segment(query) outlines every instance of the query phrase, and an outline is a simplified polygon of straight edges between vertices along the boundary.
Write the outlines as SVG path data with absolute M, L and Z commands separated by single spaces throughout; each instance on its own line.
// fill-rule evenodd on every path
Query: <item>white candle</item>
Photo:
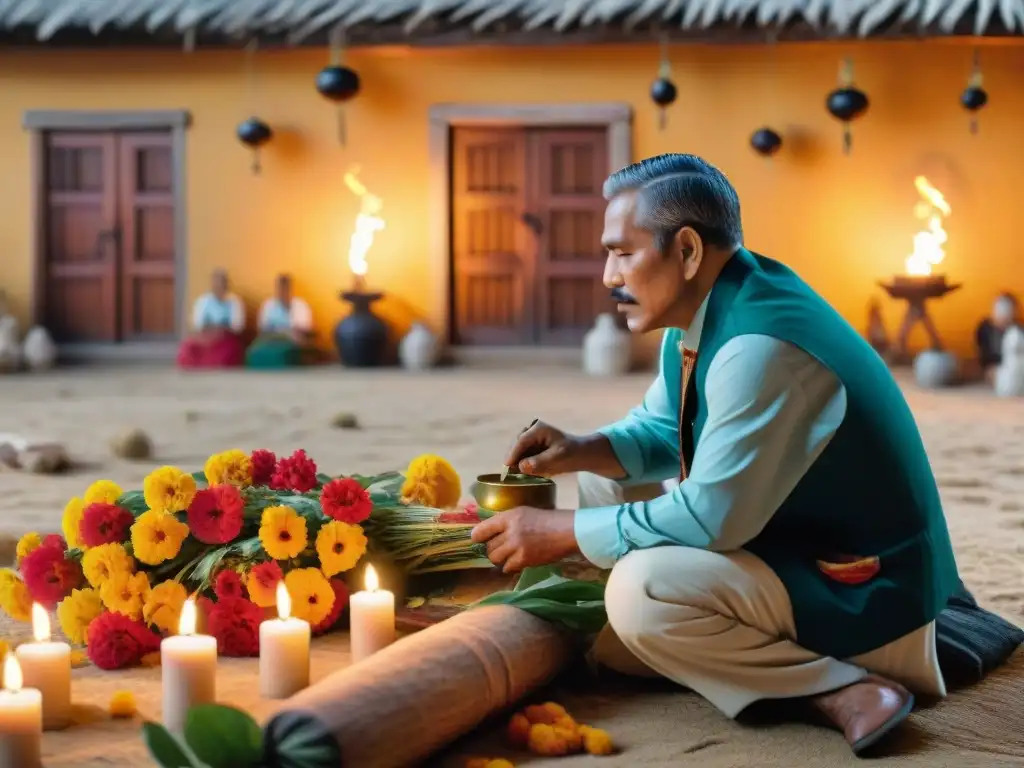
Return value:
M 162 639 L 161 648 L 163 723 L 170 731 L 178 733 L 183 731 L 189 709 L 193 706 L 215 702 L 216 693 L 217 646 L 215 637 L 195 634 L 196 624 L 196 604 L 190 597 L 184 604 L 179 622 L 179 634 Z
M 7 653 L 4 662 L 4 690 L 0 692 L 0 768 L 41 768 L 41 738 L 43 726 L 43 698 L 41 692 L 32 688 L 23 688 L 22 672 L 15 654 Z
M 350 627 L 351 653 L 353 661 L 357 662 L 394 642 L 395 638 L 395 610 L 394 595 L 390 591 L 379 589 L 378 578 L 371 564 L 366 567 L 365 580 L 366 590 L 353 594 L 350 601 Z
M 308 686 L 310 673 L 310 640 L 311 632 L 309 623 L 300 619 L 290 617 L 291 599 L 283 580 L 277 583 L 277 605 L 279 618 L 264 621 L 260 626 L 260 654 L 259 658 L 260 692 L 263 697 L 275 699 L 286 698 Z
M 67 643 L 52 641 L 50 622 L 47 612 L 40 604 L 34 603 L 32 609 L 32 620 L 35 642 L 23 643 L 15 651 L 22 672 L 24 685 L 28 688 L 37 689 L 42 695 L 42 713 L 44 730 L 57 730 L 66 728 L 71 722 L 71 648 Z

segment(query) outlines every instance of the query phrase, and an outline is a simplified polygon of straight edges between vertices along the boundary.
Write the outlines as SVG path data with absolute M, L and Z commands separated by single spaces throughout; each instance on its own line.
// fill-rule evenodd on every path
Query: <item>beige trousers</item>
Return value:
M 613 566 L 605 593 L 609 622 L 592 649 L 596 661 L 623 674 L 664 676 L 697 692 L 731 718 L 757 700 L 810 696 L 848 686 L 872 672 L 901 683 L 915 693 L 944 697 L 945 687 L 937 659 L 934 623 L 863 655 L 846 660 L 823 657 L 801 647 L 797 642 L 791 603 L 783 583 L 761 559 L 744 550 L 722 553 L 674 545 L 630 552 Z M 596 475 L 579 474 L 580 514 L 587 508 L 650 499 L 664 491 L 658 486 L 626 488 Z

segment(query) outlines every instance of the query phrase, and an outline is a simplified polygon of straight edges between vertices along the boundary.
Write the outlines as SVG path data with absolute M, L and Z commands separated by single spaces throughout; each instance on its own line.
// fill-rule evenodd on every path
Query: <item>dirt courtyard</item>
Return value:
M 71 368 L 44 375 L 26 375 L 0 378 L 0 431 L 64 441 L 78 467 L 69 475 L 51 477 L 12 472 L 0 473 L 0 532 L 18 535 L 29 530 L 58 531 L 63 505 L 96 478 L 109 478 L 128 488 L 138 488 L 149 469 L 168 463 L 191 471 L 202 467 L 207 454 L 229 448 L 267 448 L 283 454 L 304 447 L 325 473 L 367 473 L 401 468 L 420 452 L 437 452 L 452 461 L 467 484 L 479 473 L 499 471 L 504 450 L 519 429 L 538 417 L 572 431 L 584 431 L 620 417 L 641 398 L 652 377 L 648 372 L 614 380 L 591 379 L 576 371 L 555 366 L 505 371 L 473 368 L 446 369 L 415 374 L 399 370 L 351 371 L 331 366 L 284 373 L 221 372 L 184 374 L 168 367 Z M 910 384 L 904 386 L 923 433 L 943 497 L 962 573 L 967 583 L 988 606 L 1019 622 L 1024 621 L 1024 402 L 997 399 L 978 387 L 925 393 Z M 130 426 L 150 433 L 157 451 L 152 462 L 130 463 L 112 457 L 110 439 Z M 361 429 L 338 430 L 330 422 L 341 411 L 357 416 Z M 575 504 L 574 481 L 560 481 L 560 504 Z

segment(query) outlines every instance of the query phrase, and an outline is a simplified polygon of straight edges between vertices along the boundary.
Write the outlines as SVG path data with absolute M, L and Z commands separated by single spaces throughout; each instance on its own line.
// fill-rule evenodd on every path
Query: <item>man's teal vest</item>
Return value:
M 792 600 L 798 644 L 824 655 L 843 659 L 876 649 L 933 621 L 958 583 L 957 569 L 936 483 L 913 415 L 885 363 L 847 322 L 791 270 L 777 262 L 741 249 L 729 260 L 710 294 L 700 338 L 695 387 L 698 399 L 693 429 L 696 444 L 708 413 L 704 385 L 708 367 L 719 348 L 733 337 L 748 334 L 768 335 L 800 347 L 833 371 L 846 389 L 847 405 L 844 421 L 820 456 L 763 530 L 746 548 L 763 559 L 782 580 Z M 835 562 L 838 555 L 879 558 L 879 574 L 860 584 L 844 584 L 824 574 L 817 561 Z

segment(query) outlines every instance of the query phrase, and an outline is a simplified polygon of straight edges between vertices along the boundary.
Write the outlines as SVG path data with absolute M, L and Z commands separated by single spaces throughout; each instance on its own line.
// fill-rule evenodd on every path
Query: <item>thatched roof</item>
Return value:
M 715 32 L 779 37 L 843 37 L 1024 34 L 1024 0 L 0 0 L 0 31 L 25 41 L 84 41 L 85 37 L 158 41 L 186 35 L 222 42 L 254 36 L 294 44 L 323 38 L 329 30 L 343 25 L 350 45 L 450 37 L 494 39 L 546 33 L 550 39 L 651 34 L 659 30 L 677 37 L 705 37 Z

